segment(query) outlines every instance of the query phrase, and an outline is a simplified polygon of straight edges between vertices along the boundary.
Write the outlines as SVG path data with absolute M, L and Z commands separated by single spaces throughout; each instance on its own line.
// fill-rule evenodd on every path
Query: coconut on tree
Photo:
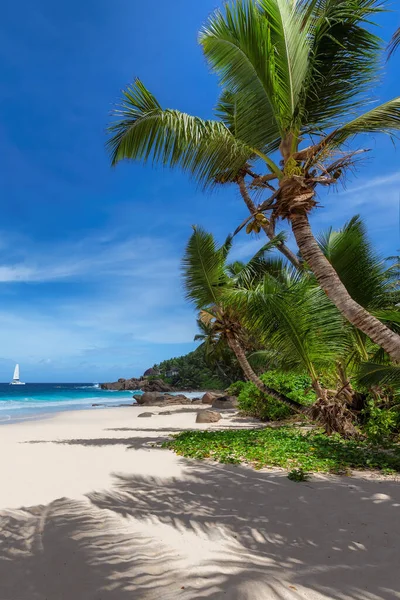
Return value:
M 347 144 L 359 134 L 391 133 L 400 128 L 400 97 L 371 108 L 371 90 L 379 74 L 383 43 L 371 30 L 372 21 L 386 3 L 380 0 L 245 0 L 226 5 L 213 14 L 200 32 L 199 40 L 209 65 L 218 76 L 222 90 L 216 120 L 203 120 L 178 111 L 164 108 L 138 79 L 124 91 L 122 105 L 115 112 L 117 119 L 110 127 L 111 136 L 109 143 L 113 164 L 126 159 L 158 162 L 185 170 L 206 186 L 224 183 L 235 183 L 241 187 L 242 196 L 251 188 L 264 195 L 259 203 L 247 204 L 251 214 L 249 230 L 263 231 L 273 238 L 277 219 L 288 220 L 302 257 L 314 274 L 323 290 L 347 320 L 385 350 L 394 361 L 400 361 L 400 336 L 358 303 L 350 294 L 315 239 L 309 223 L 309 214 L 318 206 L 318 190 L 335 186 L 362 155 L 361 150 L 349 150 Z

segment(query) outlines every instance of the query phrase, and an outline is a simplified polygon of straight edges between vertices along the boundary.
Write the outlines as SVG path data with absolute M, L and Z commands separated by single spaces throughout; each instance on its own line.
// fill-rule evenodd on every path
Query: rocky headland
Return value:
M 170 392 L 175 391 L 173 387 L 161 379 L 147 379 L 143 377 L 139 378 L 133 378 L 127 379 L 121 378 L 114 382 L 103 383 L 100 385 L 101 389 L 108 390 L 122 391 L 126 390 L 131 391 L 136 391 L 140 390 L 144 392 Z

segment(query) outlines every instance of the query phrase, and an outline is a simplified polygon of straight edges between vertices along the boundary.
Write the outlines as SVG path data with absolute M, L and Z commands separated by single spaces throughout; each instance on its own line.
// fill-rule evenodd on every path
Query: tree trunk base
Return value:
M 354 424 L 355 419 L 355 415 L 348 407 L 345 401 L 336 397 L 333 398 L 328 397 L 319 399 L 308 411 L 308 414 L 311 419 L 323 426 L 327 434 L 330 435 L 334 433 L 338 433 L 342 436 L 348 438 L 361 437 L 360 432 Z

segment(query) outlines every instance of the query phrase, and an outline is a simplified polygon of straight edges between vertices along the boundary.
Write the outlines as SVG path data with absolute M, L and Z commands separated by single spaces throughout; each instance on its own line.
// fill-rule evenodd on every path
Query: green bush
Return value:
M 367 437 L 372 443 L 383 444 L 390 442 L 393 438 L 395 434 L 399 432 L 400 424 L 400 417 L 399 406 L 387 407 L 379 407 L 373 399 L 370 399 L 367 403 L 362 415 L 364 419 L 363 430 Z
M 263 421 L 274 421 L 288 418 L 292 413 L 291 409 L 286 405 L 275 399 L 262 393 L 253 383 L 247 383 L 238 396 L 239 408 L 242 412 L 250 416 L 258 418 Z
M 228 388 L 228 393 L 234 395 L 238 395 L 239 407 L 244 413 L 260 419 L 264 421 L 272 421 L 285 419 L 289 417 L 292 413 L 291 409 L 285 404 L 269 396 L 264 394 L 251 382 L 237 382 Z M 311 379 L 306 375 L 297 375 L 285 373 L 278 371 L 269 371 L 260 377 L 265 384 L 275 390 L 302 404 L 308 405 L 315 401 L 315 395 L 311 388 Z
M 228 395 L 235 396 L 239 396 L 240 393 L 245 387 L 248 383 L 244 381 L 237 381 L 233 383 L 226 389 L 227 396 Z
M 305 472 L 303 468 L 298 468 L 296 469 L 292 469 L 288 474 L 288 479 L 295 482 L 304 482 L 308 480 L 310 475 L 306 472 Z

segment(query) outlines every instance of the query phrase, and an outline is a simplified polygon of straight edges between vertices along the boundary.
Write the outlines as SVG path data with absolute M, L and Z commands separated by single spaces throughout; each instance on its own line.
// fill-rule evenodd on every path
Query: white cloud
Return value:
M 11 290 L 0 312 L 0 346 L 3 359 L 35 365 L 49 373 L 61 365 L 78 365 L 85 362 L 84 357 L 90 354 L 90 367 L 86 363 L 84 368 L 95 372 L 111 368 L 110 363 L 118 357 L 118 363 L 130 368 L 132 374 L 141 372 L 142 367 L 156 361 L 150 348 L 166 346 L 164 357 L 169 357 L 168 346 L 175 344 L 191 344 L 196 330 L 194 313 L 184 300 L 179 269 L 180 253 L 167 239 L 142 237 L 131 234 L 122 239 L 115 233 L 101 234 L 76 242 L 47 245 L 39 245 L 25 239 L 15 246 L 15 241 L 4 236 L 3 263 L 0 267 L 0 280 L 3 292 Z M 51 283 L 61 281 L 63 293 L 53 297 Z M 26 284 L 24 288 L 15 287 L 22 283 Z M 15 258 L 15 247 L 19 254 Z
M 4 237 L 3 242 L 7 241 L 9 250 L 14 255 L 18 246 L 18 259 L 3 260 L 7 253 L 7 247 L 2 253 L 3 264 L 0 264 L 0 283 L 15 282 L 44 282 L 67 279 L 79 279 L 83 277 L 93 279 L 106 275 L 133 276 L 145 277 L 152 274 L 152 267 L 160 272 L 167 273 L 176 268 L 179 258 L 173 255 L 173 249 L 163 240 L 137 236 L 131 236 L 123 240 L 118 240 L 117 236 L 105 238 L 101 236 L 89 237 L 78 242 L 62 243 L 47 245 L 34 244 L 31 240 L 19 238 L 15 240 Z M 145 262 L 148 257 L 149 263 Z

